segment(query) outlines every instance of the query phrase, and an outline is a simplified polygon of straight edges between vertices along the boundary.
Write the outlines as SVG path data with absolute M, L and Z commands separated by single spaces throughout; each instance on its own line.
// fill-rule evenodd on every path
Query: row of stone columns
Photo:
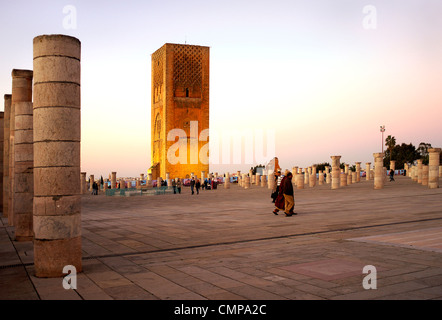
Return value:
M 424 165 L 422 159 L 417 159 L 417 166 L 411 166 L 406 165 L 407 171 L 407 176 L 411 178 L 413 181 L 428 187 L 430 189 L 439 188 L 439 178 L 442 178 L 442 167 L 440 163 L 440 158 L 441 148 L 428 148 L 429 157 L 429 161 L 428 165 Z
M 303 189 L 306 185 L 310 187 L 315 187 L 317 182 L 319 186 L 324 184 L 324 175 L 326 176 L 325 183 L 331 185 L 331 189 L 337 189 L 340 187 L 350 185 L 350 184 L 360 182 L 361 162 L 355 162 L 356 172 L 351 172 L 347 163 L 344 170 L 340 168 L 340 160 L 341 156 L 331 156 L 332 162 L 330 173 L 330 167 L 325 167 L 325 170 L 318 170 L 318 179 L 316 179 L 317 169 L 315 165 L 314 165 L 305 169 L 303 174 L 302 169 L 303 168 L 293 167 L 292 172 L 293 176 L 293 180 L 298 189 Z M 366 162 L 366 180 L 370 180 L 371 178 L 370 162 Z
M 250 170 L 248 174 L 241 174 L 241 170 L 236 172 L 238 186 L 248 189 L 253 185 L 264 187 L 268 186 L 267 181 L 267 177 L 266 175 L 262 175 L 258 173 L 254 176 L 252 170 Z M 224 174 L 226 175 L 226 178 L 224 182 L 226 190 L 230 188 L 230 173 L 228 172 Z M 269 184 L 271 180 L 269 179 Z
M 2 134 L 2 166 L 3 175 L 1 179 L 3 186 L 2 203 L 3 215 L 8 218 L 8 224 L 14 227 L 15 241 L 34 241 L 34 256 L 35 276 L 40 277 L 57 277 L 63 275 L 63 268 L 67 265 L 74 265 L 79 273 L 82 269 L 81 258 L 81 231 L 80 138 L 80 41 L 72 37 L 60 35 L 44 35 L 33 39 L 33 70 L 14 69 L 11 74 L 12 78 L 12 95 L 5 95 L 5 109 L 0 126 Z
M 29 241 L 33 239 L 33 208 L 34 186 L 33 173 L 34 161 L 33 138 L 33 115 L 32 92 L 32 85 L 33 71 L 13 70 L 12 74 L 13 82 L 12 101 L 14 112 L 13 152 L 12 173 L 13 180 L 12 189 L 12 199 L 11 203 L 13 220 L 13 224 L 15 227 L 15 237 L 17 241 Z

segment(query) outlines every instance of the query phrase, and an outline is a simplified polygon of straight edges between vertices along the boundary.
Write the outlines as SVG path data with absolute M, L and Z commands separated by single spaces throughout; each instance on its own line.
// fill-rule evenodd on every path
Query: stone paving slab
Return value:
M 422 250 L 427 250 L 442 253 L 442 228 L 428 228 L 424 229 L 380 235 L 356 238 L 349 240 L 377 243 L 389 245 L 399 246 L 419 249 Z
M 191 196 L 189 188 L 184 188 L 181 195 L 114 197 L 83 195 L 82 203 L 83 272 L 77 275 L 77 290 L 64 290 L 61 279 L 38 279 L 33 274 L 33 257 L 32 242 L 19 243 L 11 240 L 15 232 L 3 217 L 0 229 L 0 299 L 87 300 L 298 300 L 410 299 L 421 300 L 442 298 L 442 253 L 437 249 L 440 244 L 438 235 L 442 227 L 442 189 L 429 189 L 401 176 L 381 190 L 373 190 L 373 181 L 362 181 L 337 190 L 331 190 L 329 184 L 295 191 L 296 216 L 286 217 L 282 214 L 274 216 L 269 189 L 254 186 L 246 191 L 233 183 L 230 190 L 220 188 Z M 366 264 L 377 267 L 377 290 L 365 290 L 361 284 L 365 276 L 361 270 Z M 407 241 L 416 241 L 414 248 L 403 244 Z

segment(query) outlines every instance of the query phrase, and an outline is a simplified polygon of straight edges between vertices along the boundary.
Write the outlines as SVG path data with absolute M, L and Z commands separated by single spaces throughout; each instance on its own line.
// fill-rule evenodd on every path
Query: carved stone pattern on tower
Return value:
M 162 47 L 160 49 L 156 51 L 153 55 L 153 60 L 156 65 L 156 68 L 154 68 L 154 77 L 153 81 L 154 87 L 155 88 L 161 87 L 163 83 L 163 71 L 164 57 L 165 49 L 166 48 Z
M 175 46 L 174 49 L 174 85 L 180 85 L 184 87 L 202 87 L 202 48 L 195 46 Z

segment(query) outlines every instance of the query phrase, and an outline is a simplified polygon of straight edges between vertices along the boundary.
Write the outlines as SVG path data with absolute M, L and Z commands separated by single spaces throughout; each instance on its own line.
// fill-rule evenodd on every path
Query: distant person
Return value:
M 173 193 L 176 194 L 176 180 L 174 179 L 172 179 L 172 183 Z
M 406 175 L 406 169 L 404 169 L 403 174 L 405 177 Z
M 279 170 L 278 169 L 275 173 L 274 177 L 275 181 L 272 191 L 271 197 L 272 199 L 272 203 L 275 203 L 277 197 L 279 193 L 279 186 L 278 182 L 279 178 L 281 175 L 281 171 Z
M 275 208 L 273 212 L 276 216 L 277 215 L 280 210 L 285 210 L 285 200 L 283 190 L 283 188 L 279 186 L 284 185 L 286 179 L 287 178 L 281 175 L 281 173 L 279 169 L 278 171 L 278 176 L 276 179 L 276 181 L 280 180 L 280 185 L 278 186 L 276 186 L 277 194 L 275 200 Z M 283 179 L 280 179 L 278 178 L 282 176 L 282 178 Z
M 190 184 L 192 195 L 194 194 L 195 182 L 194 176 L 193 178 L 192 176 L 190 183 Z
M 181 193 L 181 189 L 182 183 L 180 179 L 181 178 L 177 178 L 176 185 L 177 190 L 179 194 Z
M 92 194 L 94 195 L 98 195 L 98 184 L 94 181 L 92 185 L 92 190 L 93 188 Z
M 198 178 L 195 183 L 195 187 L 196 189 L 197 195 L 199 194 L 199 190 L 201 186 L 200 180 Z
M 294 214 L 296 215 L 293 210 L 294 210 L 294 191 L 292 181 L 292 174 L 293 173 L 289 172 L 284 180 L 284 182 L 282 185 L 283 193 L 285 202 L 284 205 L 285 209 L 284 211 L 287 217 L 291 216 Z
M 395 181 L 394 176 L 394 172 L 395 174 L 394 170 L 391 170 L 390 168 L 390 182 L 393 181 Z

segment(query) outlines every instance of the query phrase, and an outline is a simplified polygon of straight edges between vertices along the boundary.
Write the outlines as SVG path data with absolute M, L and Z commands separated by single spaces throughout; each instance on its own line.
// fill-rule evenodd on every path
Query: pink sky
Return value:
M 372 154 L 381 150 L 380 125 L 386 125 L 385 135 L 394 135 L 398 143 L 430 143 L 435 147 L 442 147 L 442 137 L 440 128 L 442 93 L 440 89 L 442 73 L 441 2 L 429 0 L 417 1 L 370 1 L 376 10 L 376 27 L 368 30 L 364 25 L 366 1 L 192 1 L 165 1 L 161 2 L 139 1 L 73 1 L 69 3 L 76 9 L 76 29 L 67 29 L 63 22 L 66 17 L 62 10 L 66 4 L 47 0 L 35 2 L 21 0 L 4 4 L 0 13 L 2 42 L 6 44 L 0 60 L 0 88 L 4 95 L 11 91 L 11 69 L 32 69 L 32 39 L 37 35 L 60 33 L 76 36 L 82 43 L 82 171 L 104 177 L 116 170 L 119 176 L 138 176 L 150 167 L 150 54 L 167 42 L 211 46 L 210 130 L 219 131 L 237 128 L 276 130 L 276 154 L 284 168 L 295 166 L 305 167 L 317 162 L 330 161 L 330 155 L 340 155 L 346 163 L 373 161 Z M 213 165 L 211 171 L 249 170 L 250 165 L 244 163 L 227 166 Z

